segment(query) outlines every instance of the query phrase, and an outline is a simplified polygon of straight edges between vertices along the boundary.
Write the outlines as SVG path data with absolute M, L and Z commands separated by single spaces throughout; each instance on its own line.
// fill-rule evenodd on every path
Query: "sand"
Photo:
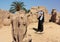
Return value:
M 2 26 L 4 27 L 0 28 L 0 42 L 12 42 L 13 38 L 12 40 L 12 30 L 11 26 Z
M 35 28 L 37 29 L 37 23 L 33 23 L 35 24 L 30 24 L 28 27 L 28 34 L 31 34 L 32 40 L 32 42 L 60 42 L 60 25 L 58 25 L 54 23 L 44 23 L 44 29 L 43 33 L 38 33 L 40 34 L 36 33 L 37 32 L 32 29 Z
M 33 28 L 37 28 L 37 23 L 33 23 L 28 26 L 28 32 L 26 33 L 31 34 L 32 40 L 32 42 L 60 42 L 60 25 L 58 25 L 54 23 L 50 22 L 52 23 L 44 23 L 44 32 L 41 34 L 35 33 L 37 32 L 33 30 Z M 11 26 L 2 26 L 4 27 L 0 28 L 0 42 L 12 42 L 13 41 L 12 36 L 12 30 Z

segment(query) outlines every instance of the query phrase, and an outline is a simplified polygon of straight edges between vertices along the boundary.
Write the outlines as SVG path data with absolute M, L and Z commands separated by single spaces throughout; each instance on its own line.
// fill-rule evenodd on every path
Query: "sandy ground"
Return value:
M 12 30 L 11 26 L 2 26 L 4 27 L 0 28 L 0 42 L 12 42 L 13 38 L 12 40 Z
M 37 32 L 33 30 L 33 28 L 37 28 L 37 23 L 32 23 L 34 24 L 30 24 L 28 27 L 28 32 L 26 33 L 31 34 L 32 40 L 32 42 L 60 42 L 60 25 L 58 25 L 54 23 L 44 23 L 44 32 L 41 34 L 35 33 Z M 0 28 L 0 42 L 12 42 L 12 30 L 11 26 L 2 26 L 4 27 Z
M 41 32 L 40 34 L 36 33 L 37 32 L 33 30 L 33 28 L 37 28 L 37 23 L 33 23 L 35 24 L 30 24 L 28 27 L 28 34 L 31 34 L 32 40 L 32 42 L 60 42 L 60 25 L 58 25 L 54 23 L 44 23 L 44 31 L 41 35 Z

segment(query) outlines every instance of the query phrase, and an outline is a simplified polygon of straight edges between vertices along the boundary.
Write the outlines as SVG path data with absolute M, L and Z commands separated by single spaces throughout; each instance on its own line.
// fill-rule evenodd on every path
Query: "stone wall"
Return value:
M 31 15 L 32 13 L 34 17 L 35 14 L 37 14 L 35 19 L 34 20 L 36 19 L 38 22 L 37 17 L 38 19 L 37 15 L 38 17 L 38 11 L 41 11 L 41 9 L 44 13 L 44 18 L 45 16 L 44 20 L 45 18 L 44 22 L 49 22 L 49 20 L 51 16 L 50 14 L 49 16 L 48 10 L 43 6 L 39 6 L 37 7 L 33 7 L 30 9 Z M 48 18 L 47 19 L 47 17 L 48 17 Z M 33 18 L 32 17 L 32 19 L 33 19 Z
M 58 12 L 57 11 L 56 23 L 58 23 L 60 26 L 60 13 Z
M 0 10 L 0 25 L 9 25 L 10 24 L 9 21 L 10 23 L 9 17 L 10 19 L 10 12 L 2 10 Z

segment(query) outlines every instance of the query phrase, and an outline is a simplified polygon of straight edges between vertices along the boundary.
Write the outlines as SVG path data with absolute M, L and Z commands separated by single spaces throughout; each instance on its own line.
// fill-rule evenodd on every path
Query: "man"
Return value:
M 39 15 L 38 20 L 38 32 L 43 32 L 43 28 L 44 16 L 44 12 L 43 11 L 39 11 L 38 14 Z

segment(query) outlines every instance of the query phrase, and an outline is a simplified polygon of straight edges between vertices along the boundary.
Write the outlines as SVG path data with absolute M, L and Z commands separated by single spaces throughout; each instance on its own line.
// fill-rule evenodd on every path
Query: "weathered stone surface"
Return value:
M 57 13 L 56 22 L 56 23 L 60 24 L 60 13 Z
M 7 18 L 9 17 L 10 13 L 10 12 L 2 10 L 0 10 L 0 16 L 2 19 Z
M 6 18 L 3 20 L 3 25 L 5 26 L 9 26 L 11 24 L 11 20 Z
M 20 10 L 20 11 L 15 12 L 15 14 L 25 14 L 25 11 L 24 10 Z
M 15 38 L 15 40 L 13 41 L 18 42 L 24 42 L 22 41 L 26 34 L 27 30 L 27 16 L 24 14 L 14 14 L 16 15 L 12 17 L 12 23 L 13 27 L 12 25 L 13 31 L 13 38 Z
M 31 17 L 35 19 L 32 20 L 34 21 L 36 21 L 34 20 L 38 18 L 34 18 L 34 15 L 38 12 L 41 11 L 45 12 L 44 13 L 44 22 L 49 22 L 50 15 L 48 14 L 48 10 L 43 6 L 40 6 L 36 7 L 32 7 L 30 12 L 32 13 L 30 14 L 35 14 Z M 46 18 L 49 17 L 48 19 Z M 37 21 L 38 21 L 39 20 L 37 20 Z
M 27 18 L 25 14 L 20 14 L 20 16 L 18 18 L 18 24 L 19 22 L 18 26 L 19 36 L 19 42 L 23 42 L 22 41 L 26 34 L 27 30 Z
M 30 13 L 25 16 L 27 16 L 28 24 L 32 23 L 33 22 L 32 18 L 33 18 L 31 13 Z
M 0 27 L 1 29 L 3 25 L 2 21 L 4 20 L 0 19 Z
M 35 23 L 38 21 L 37 17 L 38 19 L 38 14 L 36 13 L 34 14 L 32 14 L 32 22 Z
M 9 24 L 10 20 L 9 22 L 10 15 L 10 12 L 6 11 L 0 9 L 0 23 L 1 27 L 3 25 L 9 25 L 10 23 Z M 6 21 L 5 22 L 5 20 L 6 20 Z
M 58 24 L 60 25 L 60 18 L 59 16 Z
M 51 14 L 45 14 L 44 18 L 45 16 L 44 21 L 46 23 L 48 23 L 51 17 Z
M 34 14 L 35 13 L 39 10 L 36 10 L 39 8 L 37 7 L 32 7 L 30 10 L 30 12 Z
M 51 16 L 51 22 L 55 22 L 54 23 L 56 22 L 56 18 L 57 14 L 56 9 L 52 9 Z
M 18 18 L 14 16 L 12 22 L 12 29 L 13 41 L 18 42 Z
M 43 6 L 38 6 L 38 11 L 42 10 L 44 13 L 48 13 L 48 10 Z
M 37 13 L 33 13 L 29 12 L 31 13 L 26 14 L 28 22 L 28 24 L 37 22 L 38 20 L 37 21 L 38 15 Z

